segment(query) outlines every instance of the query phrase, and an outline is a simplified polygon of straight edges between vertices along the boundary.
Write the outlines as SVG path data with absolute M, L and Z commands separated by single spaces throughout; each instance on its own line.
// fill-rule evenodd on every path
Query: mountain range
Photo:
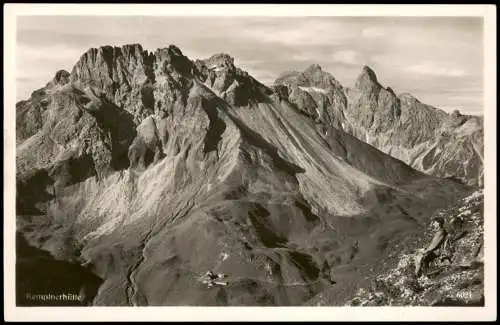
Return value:
M 351 88 L 345 87 L 315 63 L 302 72 L 287 72 L 267 87 L 234 64 L 234 57 L 220 53 L 203 60 L 190 60 L 174 45 L 150 52 L 137 43 L 120 47 L 106 46 L 87 50 L 70 71 L 59 70 L 47 84 L 16 104 L 16 202 L 17 228 L 23 249 L 18 249 L 18 274 L 27 274 L 17 289 L 36 291 L 42 280 L 30 280 L 30 270 L 38 268 L 25 246 L 51 254 L 33 253 L 55 269 L 52 281 L 72 292 L 91 292 L 85 303 L 110 306 L 175 305 L 263 305 L 280 306 L 309 304 L 328 291 L 330 305 L 346 305 L 371 277 L 390 269 L 389 255 L 402 251 L 403 240 L 426 232 L 432 215 L 451 206 L 483 186 L 483 117 L 448 113 L 381 85 L 372 69 L 365 66 Z M 208 287 L 196 279 L 207 270 L 227 274 L 228 286 Z M 59 277 L 62 262 L 83 269 L 70 280 Z

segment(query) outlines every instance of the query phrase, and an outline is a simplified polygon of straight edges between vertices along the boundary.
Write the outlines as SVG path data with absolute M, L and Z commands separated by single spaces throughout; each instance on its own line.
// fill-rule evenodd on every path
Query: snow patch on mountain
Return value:
M 299 86 L 299 90 L 300 89 L 307 92 L 312 92 L 326 94 L 327 92 L 327 90 L 321 88 L 315 87 L 309 87 Z

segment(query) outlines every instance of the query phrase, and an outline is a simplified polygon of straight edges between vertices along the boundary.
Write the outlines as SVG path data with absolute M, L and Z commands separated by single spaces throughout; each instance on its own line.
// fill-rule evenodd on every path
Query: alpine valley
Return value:
M 373 69 L 364 66 L 351 88 L 341 85 L 334 76 L 315 64 L 302 71 L 285 72 L 271 85 L 265 85 L 235 65 L 233 57 L 222 53 L 203 60 L 191 60 L 173 45 L 150 52 L 137 43 L 120 47 L 106 46 L 87 50 L 70 71 L 54 71 L 54 78 L 27 99 L 16 103 L 16 135 L 17 305 L 30 305 L 25 293 L 61 292 L 83 296 L 76 304 L 103 306 L 201 305 L 205 306 L 390 305 L 484 305 L 483 265 L 479 257 L 482 245 L 483 117 L 449 113 L 380 84 Z M 434 263 L 428 272 L 413 276 L 413 264 L 406 262 L 431 234 L 430 223 L 437 214 L 446 219 L 461 216 L 463 223 L 450 230 L 452 254 L 445 264 Z M 208 270 L 224 274 L 227 285 L 208 287 L 197 279 Z

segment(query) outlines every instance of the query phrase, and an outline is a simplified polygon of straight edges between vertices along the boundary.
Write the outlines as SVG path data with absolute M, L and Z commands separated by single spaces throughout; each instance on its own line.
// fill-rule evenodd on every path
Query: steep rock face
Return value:
M 399 100 L 392 91 L 391 89 L 385 89 L 379 84 L 375 74 L 369 67 L 364 66 L 361 75 L 356 79 L 354 87 L 349 92 L 350 101 L 347 110 L 349 116 L 354 128 L 357 127 L 362 130 L 367 130 L 371 133 L 385 133 L 391 131 L 396 121 L 401 115 L 401 110 Z
M 326 72 L 317 64 L 313 64 L 307 68 L 304 72 L 294 72 L 286 74 L 276 80 L 275 84 L 280 85 L 287 86 L 278 91 L 283 95 L 281 96 L 296 105 L 299 110 L 317 121 L 340 128 L 341 123 L 345 120 L 344 113 L 347 102 L 343 87 L 340 84 L 332 75 Z
M 483 163 L 484 139 L 483 118 L 475 116 L 460 116 L 461 121 L 458 125 L 452 115 L 448 117 L 443 121 L 442 126 L 435 132 L 436 139 L 428 144 L 425 151 L 420 155 L 415 155 L 413 166 L 440 177 L 450 177 L 466 181 L 468 184 L 472 184 L 482 187 L 484 170 Z
M 352 88 L 343 88 L 337 84 L 336 86 L 325 86 L 325 82 L 318 82 L 318 76 L 307 72 L 312 70 L 321 71 L 316 64 L 302 72 L 288 73 L 276 80 L 275 90 L 296 105 L 302 112 L 318 121 L 318 127 L 323 131 L 330 126 L 340 129 L 398 159 L 423 172 L 440 177 L 448 177 L 460 180 L 468 184 L 481 186 L 483 169 L 482 163 L 483 131 L 483 124 L 481 117 L 461 115 L 458 111 L 448 114 L 440 109 L 424 104 L 409 94 L 396 95 L 390 87 L 385 88 L 379 83 L 375 72 L 365 65 Z M 296 97 L 297 85 L 312 85 L 318 88 L 302 88 L 310 91 Z M 329 80 L 334 80 L 332 76 L 323 72 L 322 76 L 329 76 Z M 331 98 L 326 106 L 323 98 Z M 325 107 L 325 109 L 314 113 L 318 107 Z
M 159 129 L 153 116 L 150 116 L 143 120 L 137 128 L 137 135 L 130 147 L 128 151 L 128 157 L 131 167 L 138 167 L 142 169 L 146 168 L 147 166 L 160 160 L 164 155 L 164 148 L 168 139 L 168 135 L 164 130 L 163 134 Z
M 406 250 L 395 256 L 398 260 L 395 267 L 375 277 L 370 287 L 359 289 L 355 297 L 348 301 L 349 305 L 375 306 L 386 305 L 406 306 L 410 305 L 437 306 L 484 306 L 484 262 L 483 195 L 482 191 L 477 191 L 455 205 L 438 213 L 437 217 L 444 217 L 447 224 L 448 240 L 447 246 L 443 246 L 419 277 L 415 275 L 415 263 L 420 249 L 432 239 L 432 233 L 429 228 L 422 237 L 409 239 Z
M 93 87 L 100 90 L 108 100 L 131 113 L 135 116 L 144 117 L 153 112 L 151 96 L 151 84 L 154 80 L 152 74 L 152 56 L 138 44 L 134 44 L 121 47 L 104 46 L 97 49 L 93 48 L 87 51 L 80 59 L 74 67 L 71 73 L 71 81 L 81 88 L 88 86 Z
M 283 94 L 272 91 L 235 66 L 228 55 L 215 55 L 207 60 L 192 62 L 174 45 L 149 53 L 136 44 L 120 48 L 108 47 L 93 49 L 84 54 L 71 73 L 58 73 L 53 81 L 17 106 L 18 141 L 17 156 L 17 215 L 24 225 L 22 231 L 29 244 L 48 251 L 57 259 L 77 261 L 89 267 L 103 282 L 92 303 L 99 305 L 299 305 L 334 284 L 337 278 L 356 278 L 369 271 L 366 265 L 377 264 L 401 238 L 420 229 L 432 212 L 463 196 L 467 189 L 453 181 L 437 179 L 417 171 L 342 131 L 326 127 L 322 130 Z M 299 87 L 325 87 L 338 90 L 333 97 L 325 94 L 324 112 L 336 107 L 335 100 L 343 101 L 338 83 L 315 66 L 305 73 L 313 83 L 301 83 Z M 230 285 L 210 289 L 198 282 L 196 277 L 208 269 L 228 274 Z M 341 120 L 337 115 L 331 115 L 332 120 Z
M 270 94 L 271 90 L 266 87 L 257 81 L 246 72 L 240 69 L 234 65 L 234 58 L 226 54 L 220 53 L 214 55 L 207 59 L 203 60 L 198 60 L 194 63 L 199 73 L 199 78 L 220 97 L 226 101 L 231 105 L 236 106 L 247 106 L 263 100 L 265 94 Z
M 185 57 L 177 47 L 173 46 L 169 46 L 168 48 L 158 49 L 153 53 L 153 59 L 154 85 L 152 86 L 151 101 L 154 106 L 154 113 L 162 118 L 166 117 L 182 110 L 187 104 L 186 94 L 193 84 L 191 79 L 193 71 L 191 62 Z
M 62 85 L 52 82 L 32 95 L 30 99 L 25 102 L 26 112 L 22 111 L 16 116 L 19 134 L 27 134 L 36 131 L 33 135 L 20 144 L 17 149 L 16 170 L 18 185 L 19 197 L 23 199 L 34 195 L 38 197 L 43 193 L 47 195 L 55 195 L 58 189 L 81 181 L 91 176 L 106 177 L 109 173 L 128 167 L 127 150 L 135 135 L 134 126 L 131 115 L 120 109 L 104 98 L 100 98 L 90 91 L 85 92 L 68 83 Z M 41 124 L 40 128 L 33 130 L 31 122 L 26 123 L 26 114 L 33 117 L 29 110 L 39 110 L 38 102 L 45 102 L 43 110 L 36 120 Z M 23 209 L 33 209 L 34 206 L 21 204 L 18 208 Z M 27 187 L 22 184 L 33 184 Z

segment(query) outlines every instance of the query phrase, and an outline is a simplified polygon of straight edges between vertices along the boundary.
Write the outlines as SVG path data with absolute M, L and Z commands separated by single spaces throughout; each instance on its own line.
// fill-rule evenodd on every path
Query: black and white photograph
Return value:
M 433 307 L 420 310 L 422 319 L 437 309 L 452 317 L 473 311 L 496 318 L 496 88 L 495 6 L 424 6 L 427 11 L 401 5 L 399 15 L 381 5 L 344 6 L 328 5 L 208 5 L 50 5 L 10 5 L 9 47 L 5 47 L 4 104 L 4 191 L 5 275 L 5 301 L 23 317 L 49 307 L 53 316 L 70 309 L 90 318 L 96 307 L 123 307 L 107 318 L 122 320 L 122 310 L 146 312 L 155 307 L 182 308 L 189 318 L 198 312 L 185 307 L 205 307 L 216 311 L 213 320 L 223 320 L 228 307 L 304 307 L 304 314 L 320 310 L 333 320 L 337 312 L 319 307 L 341 307 L 345 317 L 375 318 L 365 313 L 385 307 Z M 252 319 L 265 319 L 264 309 L 251 309 Z

